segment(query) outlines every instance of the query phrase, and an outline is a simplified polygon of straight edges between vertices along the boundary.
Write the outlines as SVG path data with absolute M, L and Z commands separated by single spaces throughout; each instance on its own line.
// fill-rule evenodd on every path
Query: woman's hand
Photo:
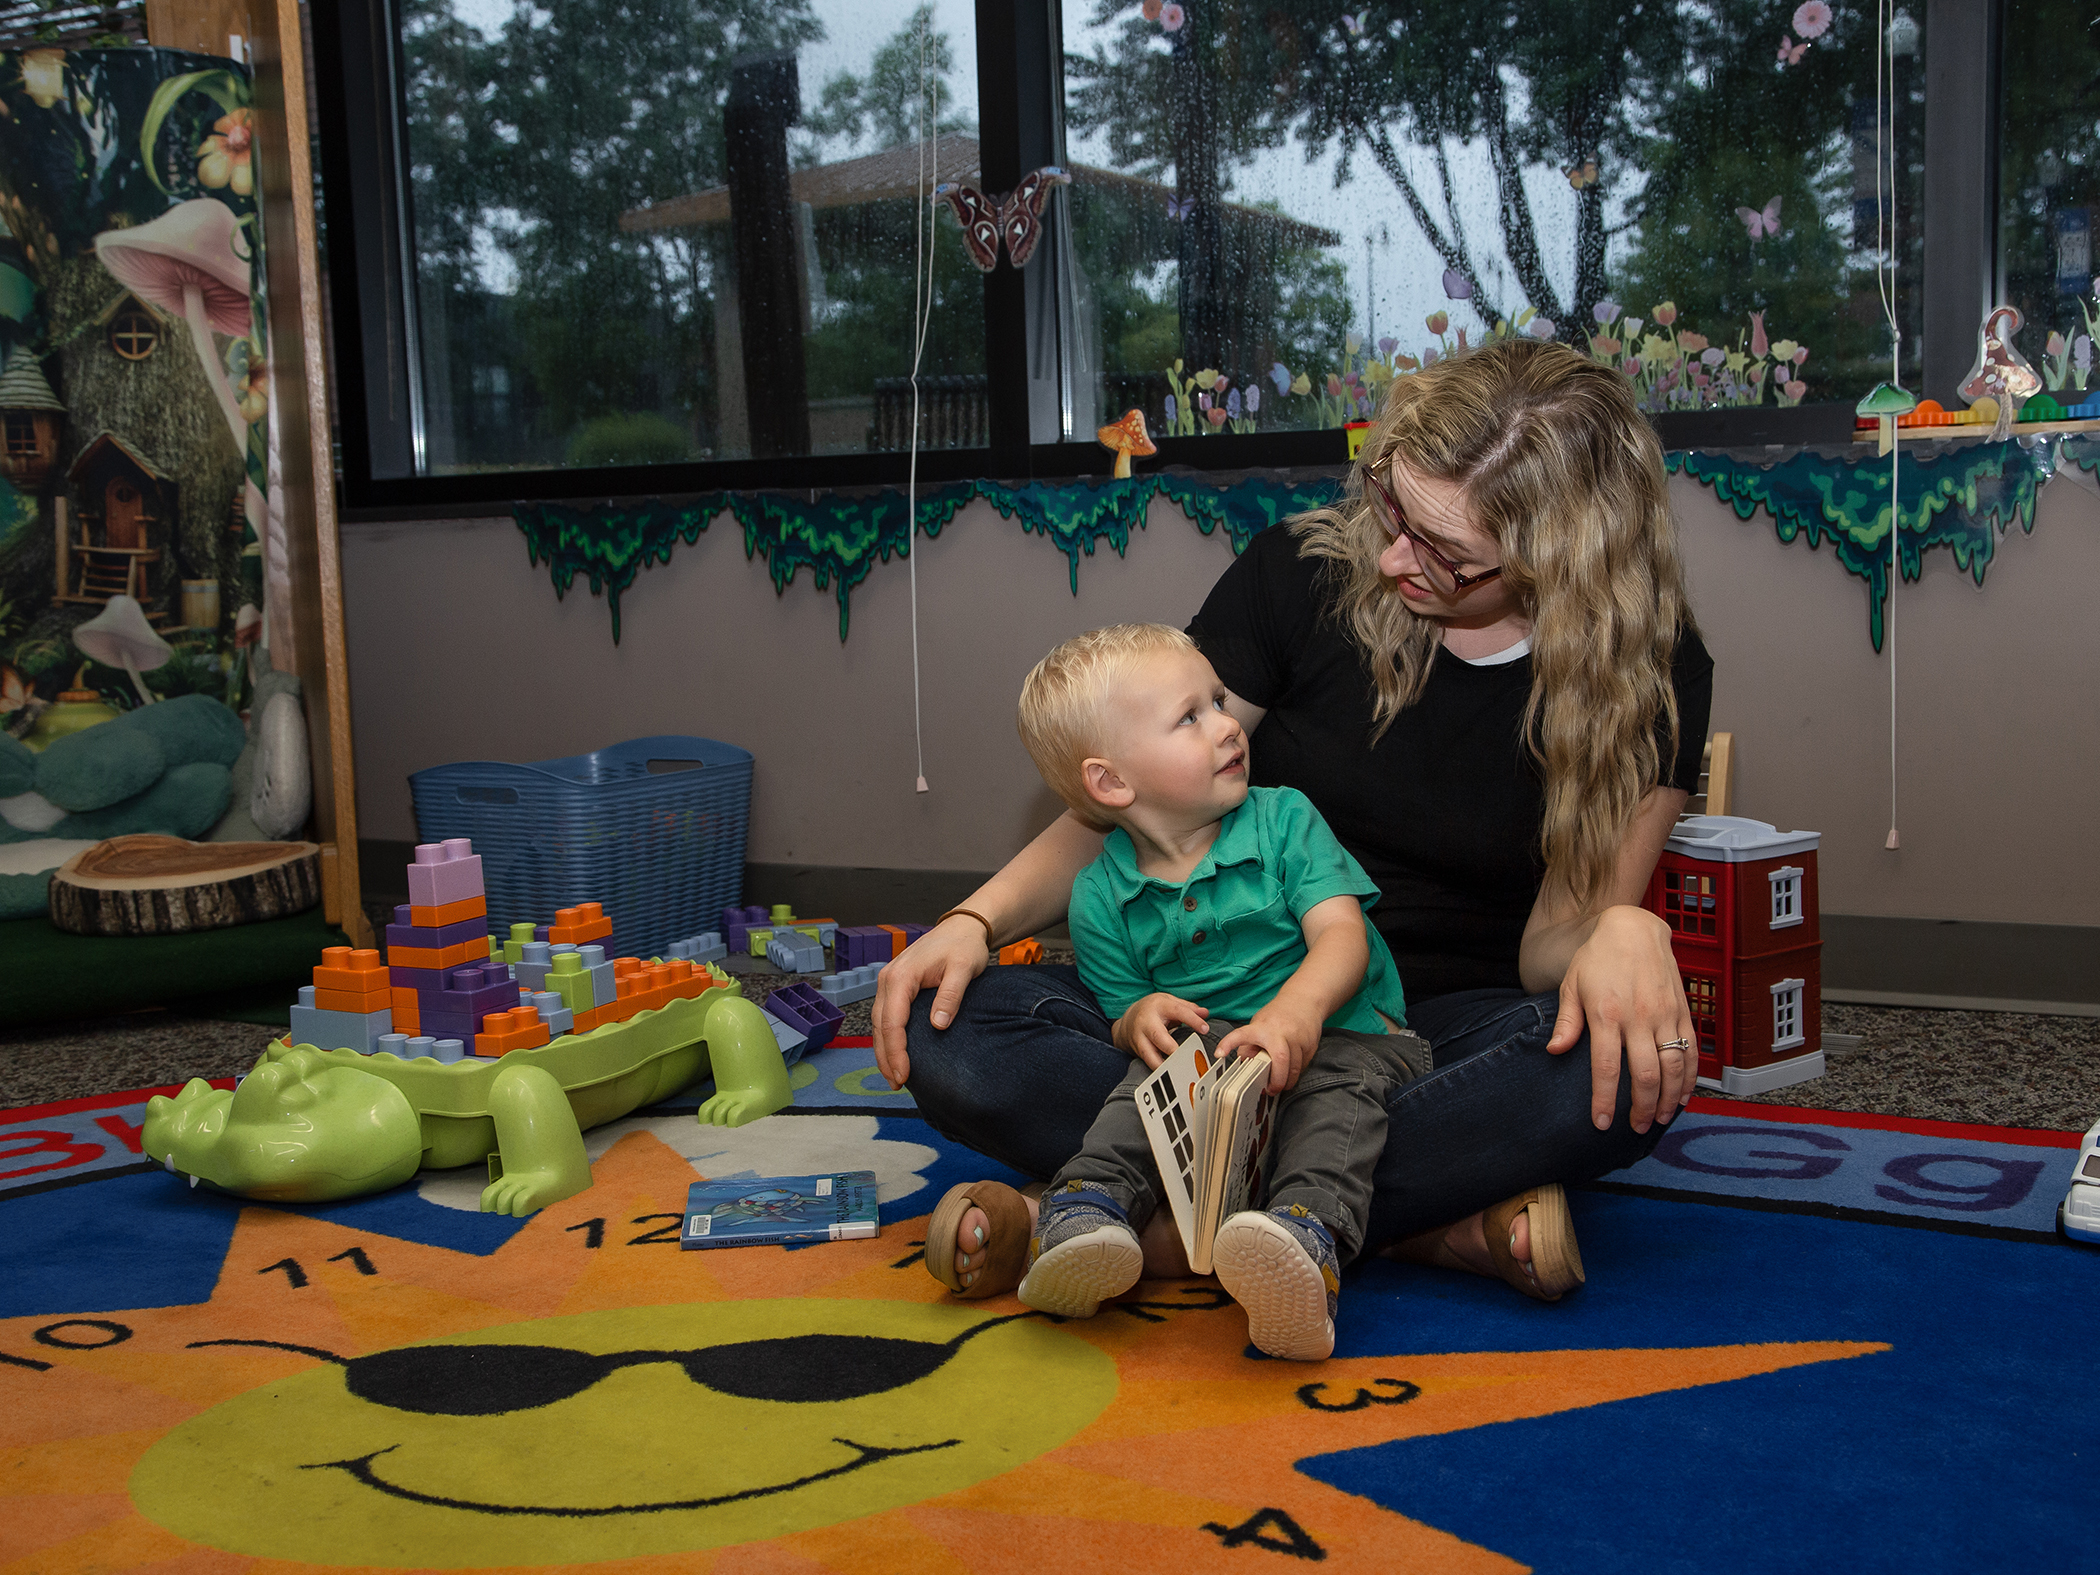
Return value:
M 920 991 L 930 984 L 938 985 L 930 1020 L 936 1029 L 945 1029 L 952 1020 L 967 985 L 985 969 L 990 959 L 987 932 L 978 920 L 959 913 L 929 930 L 881 969 L 872 1016 L 877 1064 L 892 1090 L 903 1088 L 909 1073 L 906 1032 L 912 1006 Z
M 1173 1028 L 1178 1024 L 1202 1033 L 1208 1026 L 1208 1013 L 1203 1007 L 1163 992 L 1150 993 L 1133 1003 L 1117 1021 L 1111 1033 L 1117 1048 L 1144 1061 L 1148 1067 L 1156 1069 L 1178 1048 Z
M 1573 957 L 1560 984 L 1557 1022 L 1546 1049 L 1558 1055 L 1573 1047 L 1587 1025 L 1590 1036 L 1593 1122 L 1601 1130 L 1609 1127 L 1614 1117 L 1622 1058 L 1632 1086 L 1630 1120 L 1635 1132 L 1646 1132 L 1657 1118 L 1667 1123 L 1691 1097 L 1699 1068 L 1695 1032 L 1666 922 L 1640 907 L 1622 905 L 1605 909 Z M 1685 1041 L 1690 1048 L 1670 1048 L 1672 1041 Z

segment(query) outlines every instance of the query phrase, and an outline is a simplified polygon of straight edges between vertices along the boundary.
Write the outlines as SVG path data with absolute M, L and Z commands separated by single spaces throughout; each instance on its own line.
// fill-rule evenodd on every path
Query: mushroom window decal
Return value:
M 1116 454 L 1112 479 L 1127 479 L 1132 475 L 1131 462 L 1133 456 L 1143 456 L 1157 453 L 1156 446 L 1149 437 L 1142 409 L 1132 408 L 1118 421 L 1097 430 L 1097 440 Z
M 156 701 L 142 681 L 141 672 L 160 668 L 173 654 L 173 648 L 150 626 L 138 601 L 127 595 L 113 595 L 98 616 L 77 626 L 73 632 L 73 644 L 85 655 L 108 666 L 124 668 L 144 705 Z
M 238 220 L 230 208 L 215 199 L 201 198 L 181 203 L 147 224 L 100 233 L 94 240 L 98 258 L 113 277 L 140 300 L 183 318 L 230 429 L 237 452 L 246 452 L 249 431 L 212 333 L 241 337 L 251 332 L 250 261 L 236 247 Z

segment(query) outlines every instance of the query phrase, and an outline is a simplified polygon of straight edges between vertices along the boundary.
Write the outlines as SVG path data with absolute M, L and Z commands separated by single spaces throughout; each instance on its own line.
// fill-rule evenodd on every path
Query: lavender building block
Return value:
M 406 867 L 411 904 L 417 906 L 440 906 L 485 895 L 482 860 L 472 853 L 470 839 L 449 839 L 441 844 L 421 844 L 415 848 L 415 862 Z

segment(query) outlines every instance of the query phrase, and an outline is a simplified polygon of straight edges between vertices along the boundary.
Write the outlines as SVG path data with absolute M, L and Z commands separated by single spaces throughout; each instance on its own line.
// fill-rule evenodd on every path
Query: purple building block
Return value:
M 420 992 L 436 992 L 446 988 L 450 970 L 414 968 L 390 964 L 388 970 L 390 988 L 414 988 Z
M 926 933 L 929 927 L 922 925 L 907 924 L 899 926 L 904 935 L 905 945 L 909 946 Z
M 456 838 L 437 844 L 420 844 L 415 849 L 415 862 L 407 867 L 410 902 L 417 906 L 438 906 L 485 895 L 481 858 L 472 852 L 470 839 Z
M 866 966 L 887 963 L 892 957 L 893 938 L 886 929 L 865 927 L 840 927 L 835 934 L 834 967 L 840 971 Z
M 754 926 L 764 926 L 770 923 L 770 910 L 762 906 L 724 908 L 722 912 L 722 934 L 729 953 L 742 954 L 748 949 L 748 930 Z
M 409 908 L 402 906 L 395 909 L 396 922 L 386 927 L 385 938 L 388 947 L 401 946 L 413 948 L 440 949 L 488 935 L 485 919 L 476 917 L 437 928 L 416 927 L 408 920 Z
M 807 1037 L 804 1054 L 813 1054 L 827 1046 L 842 1022 L 843 1013 L 807 983 L 798 982 L 774 991 L 765 1001 L 765 1010 L 781 1021 Z

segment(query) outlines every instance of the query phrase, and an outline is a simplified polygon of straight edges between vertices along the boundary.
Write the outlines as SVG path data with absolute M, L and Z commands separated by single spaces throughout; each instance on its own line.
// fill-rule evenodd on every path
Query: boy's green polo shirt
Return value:
M 1160 990 L 1188 1000 L 1233 1023 L 1245 1023 L 1271 1001 L 1307 956 L 1302 917 L 1315 905 L 1339 895 L 1355 896 L 1368 912 L 1379 891 L 1304 795 L 1295 789 L 1255 787 L 1245 803 L 1222 819 L 1215 842 L 1181 887 L 1141 874 L 1130 837 L 1120 828 L 1111 832 L 1101 855 L 1075 879 L 1068 918 L 1082 978 L 1111 1019 L 1118 1017 L 1141 997 Z M 1376 1033 L 1405 1022 L 1403 989 L 1385 940 L 1366 920 L 1370 959 L 1364 984 L 1326 1026 Z

